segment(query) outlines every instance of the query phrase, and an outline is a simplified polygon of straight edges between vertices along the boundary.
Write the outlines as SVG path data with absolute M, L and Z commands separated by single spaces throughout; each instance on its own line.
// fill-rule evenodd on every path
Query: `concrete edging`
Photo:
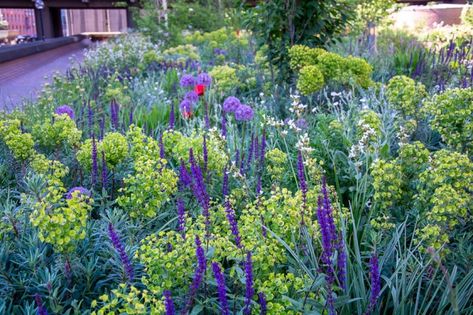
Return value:
M 30 43 L 26 43 L 22 44 L 5 47 L 0 47 L 0 63 L 6 62 L 38 53 L 43 52 L 74 43 L 79 42 L 84 39 L 85 39 L 85 35 L 76 35 L 72 36 L 57 38 L 47 39 L 44 41 L 38 41 Z

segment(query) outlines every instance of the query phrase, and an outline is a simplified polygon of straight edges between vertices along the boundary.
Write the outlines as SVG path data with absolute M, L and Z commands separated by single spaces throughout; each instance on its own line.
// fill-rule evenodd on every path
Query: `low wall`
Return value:
M 75 35 L 73 36 L 57 38 L 47 39 L 43 41 L 39 41 L 9 46 L 4 46 L 0 47 L 0 63 L 24 57 L 38 53 L 54 49 L 63 46 L 78 42 L 84 39 L 86 37 L 83 35 Z
M 393 18 L 395 22 L 394 26 L 398 28 L 406 28 L 413 29 L 419 27 L 426 27 L 430 28 L 437 24 L 442 23 L 446 25 L 460 24 L 462 11 L 465 5 L 457 4 L 437 4 L 439 5 L 415 6 L 408 6 L 402 9 L 393 15 Z

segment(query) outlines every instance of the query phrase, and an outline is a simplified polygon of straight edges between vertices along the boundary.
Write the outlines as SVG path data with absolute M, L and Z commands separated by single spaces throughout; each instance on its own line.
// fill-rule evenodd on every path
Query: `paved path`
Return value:
M 44 84 L 50 82 L 52 75 L 58 72 L 64 74 L 69 67 L 73 64 L 73 60 L 77 61 L 81 61 L 83 57 L 83 50 L 89 46 L 86 41 L 65 46 L 52 50 L 36 54 L 4 63 L 0 63 L 0 110 L 4 109 L 8 110 L 16 107 L 20 107 L 24 100 L 34 100 Z

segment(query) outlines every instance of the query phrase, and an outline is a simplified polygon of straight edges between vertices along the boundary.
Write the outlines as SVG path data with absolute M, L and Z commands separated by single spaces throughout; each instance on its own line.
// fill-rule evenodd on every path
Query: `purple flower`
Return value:
M 112 127 L 116 130 L 118 129 L 119 123 L 119 117 L 118 119 L 119 111 L 119 107 L 118 103 L 114 100 L 113 99 L 110 106 L 111 110 L 111 117 Z
M 203 214 L 205 218 L 206 232 L 207 238 L 210 234 L 210 218 L 209 207 L 210 209 L 209 200 L 209 195 L 208 195 L 201 168 L 197 163 L 194 157 L 192 147 L 189 151 L 189 161 L 191 166 L 192 182 L 192 187 L 194 195 L 199 202 L 203 210 Z
M 171 102 L 170 107 L 169 122 L 169 129 L 172 130 L 174 129 L 175 123 L 175 113 L 174 104 L 172 103 Z
M 226 55 L 227 53 L 228 52 L 224 49 L 216 48 L 214 48 L 214 54 L 217 55 Z
M 208 86 L 212 83 L 212 79 L 210 75 L 208 73 L 202 72 L 204 73 L 200 73 L 197 78 L 197 84 L 201 84 L 207 86 Z
M 201 242 L 198 236 L 195 237 L 196 251 L 197 263 L 197 267 L 194 274 L 193 280 L 190 287 L 188 295 L 188 300 L 185 309 L 183 313 L 187 314 L 194 300 L 196 294 L 202 282 L 206 268 L 206 259 L 204 251 L 201 245 Z
M 231 205 L 229 200 L 225 200 L 225 209 L 226 217 L 229 223 L 232 234 L 234 237 L 235 243 L 237 247 L 241 249 L 242 248 L 241 239 L 239 232 L 238 224 L 236 218 L 235 213 Z
M 92 181 L 92 185 L 95 185 L 98 175 L 98 159 L 97 161 L 98 155 L 97 150 L 97 146 L 94 135 L 92 138 Z
M 126 252 L 123 244 L 115 230 L 112 224 L 110 223 L 108 227 L 108 234 L 113 246 L 118 253 L 119 255 L 125 271 L 125 273 L 130 283 L 131 282 L 132 282 L 134 278 L 134 271 L 129 257 Z
M 163 293 L 163 294 L 165 298 L 165 303 L 166 315 L 174 315 L 176 314 L 173 300 L 172 301 L 171 293 L 169 290 L 165 290 Z
M 266 140 L 266 134 L 264 129 L 263 132 L 261 143 L 260 163 L 261 167 L 262 165 L 263 167 L 265 158 Z
M 227 129 L 226 124 L 227 126 L 227 121 L 225 113 L 222 113 L 221 126 L 221 133 L 222 137 L 226 138 L 227 134 Z
M 222 192 L 224 200 L 225 200 L 229 193 L 228 182 L 228 173 L 226 168 L 225 166 L 224 172 L 222 188 Z
M 267 313 L 267 303 L 265 295 L 263 292 L 259 292 L 261 293 L 258 293 L 260 308 L 260 314 L 262 315 L 266 315 Z
M 35 297 L 35 302 L 37 306 L 37 315 L 48 315 L 47 309 L 44 306 L 42 302 L 41 296 L 39 294 L 35 294 L 34 299 Z
M 105 189 L 106 189 L 107 185 L 107 166 L 106 162 L 105 155 L 104 151 L 102 151 L 102 188 Z
M 308 189 L 305 177 L 304 167 L 302 153 L 299 149 L 298 155 L 297 172 L 299 183 L 299 187 L 301 191 L 302 195 L 302 205 L 301 220 L 301 224 L 305 224 L 304 221 L 305 214 L 307 207 L 307 193 Z
M 245 299 L 244 314 L 247 315 L 251 314 L 251 307 L 252 299 L 254 294 L 253 281 L 253 275 L 252 256 L 250 251 L 248 251 L 247 254 L 245 264 L 245 272 L 246 286 Z
M 242 104 L 235 110 L 235 119 L 239 121 L 248 121 L 253 119 L 254 115 L 254 111 L 250 106 Z
M 229 315 L 230 314 L 226 295 L 226 289 L 224 276 L 218 263 L 214 262 L 213 264 L 212 262 L 212 268 L 215 279 L 217 284 L 219 299 L 220 300 L 221 314 L 225 315 Z
M 339 240 L 337 246 L 338 257 L 337 260 L 337 275 L 340 285 L 340 287 L 344 290 L 346 290 L 346 267 L 347 257 L 345 249 L 345 244 L 342 235 L 340 235 Z
M 179 172 L 179 178 L 180 184 L 186 187 L 191 185 L 192 183 L 192 179 L 189 173 L 188 172 L 183 160 L 181 160 Z
M 186 88 L 190 87 L 194 87 L 195 83 L 195 79 L 192 75 L 186 74 L 185 74 L 181 77 L 180 82 L 180 86 Z
M 308 128 L 308 124 L 306 120 L 304 118 L 300 118 L 295 121 L 295 126 L 300 129 L 304 130 Z
M 58 107 L 57 107 L 54 113 L 58 115 L 62 115 L 65 114 L 69 116 L 71 120 L 75 118 L 75 114 L 73 109 L 69 106 L 67 105 L 63 105 Z
M 233 96 L 229 96 L 231 97 L 226 98 L 223 104 L 223 111 L 228 113 L 233 112 L 235 112 L 237 109 L 241 104 L 240 100 L 237 98 Z
M 178 198 L 177 200 L 177 204 L 178 222 L 178 231 L 182 233 L 183 239 L 185 236 L 185 225 L 186 221 L 185 214 L 185 206 L 183 201 L 182 198 Z
M 192 112 L 192 102 L 186 99 L 185 99 L 183 100 L 182 100 L 179 106 L 179 108 L 183 116 L 187 118 L 191 116 L 190 115 Z
M 370 269 L 370 274 L 371 288 L 369 306 L 369 311 L 366 313 L 370 313 L 375 307 L 380 294 L 381 286 L 380 274 L 378 262 L 378 258 L 376 254 L 377 253 L 373 253 L 370 259 L 369 265 Z
M 188 92 L 187 92 L 184 97 L 184 99 L 188 100 L 193 103 L 196 103 L 199 99 L 199 98 L 198 94 L 194 91 L 193 90 Z
M 161 159 L 165 159 L 165 151 L 163 141 L 163 134 L 161 133 L 158 141 L 159 147 L 159 151 L 160 157 Z
M 85 196 L 90 197 L 91 195 L 90 191 L 87 189 L 83 187 L 74 187 L 70 189 L 66 196 L 66 199 L 71 199 L 73 198 L 73 194 L 74 192 L 78 192 L 78 196 Z

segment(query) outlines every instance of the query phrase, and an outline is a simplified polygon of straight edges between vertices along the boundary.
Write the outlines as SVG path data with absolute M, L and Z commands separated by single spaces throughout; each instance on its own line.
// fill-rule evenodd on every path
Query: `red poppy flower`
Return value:
M 197 84 L 194 89 L 195 92 L 200 96 L 204 95 L 205 91 L 205 85 L 201 84 Z
M 184 111 L 183 110 L 182 115 L 184 119 L 188 119 L 192 116 L 192 112 L 190 111 Z

